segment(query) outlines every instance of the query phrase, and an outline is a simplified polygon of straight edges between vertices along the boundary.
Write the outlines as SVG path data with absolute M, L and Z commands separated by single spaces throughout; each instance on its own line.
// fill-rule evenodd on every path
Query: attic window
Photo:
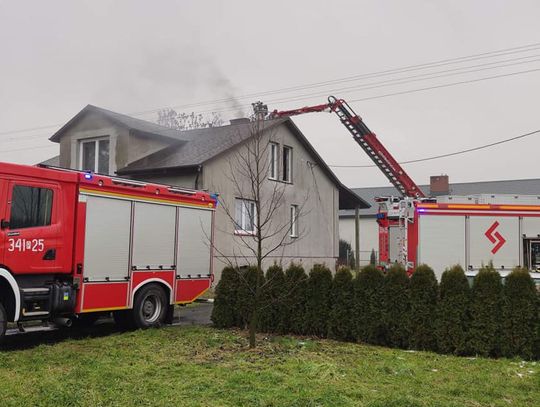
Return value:
M 109 168 L 110 150 L 109 152 L 110 142 L 108 138 L 102 138 L 100 139 L 84 140 L 80 141 L 80 170 L 96 172 L 96 173 L 108 175 L 109 173 Z

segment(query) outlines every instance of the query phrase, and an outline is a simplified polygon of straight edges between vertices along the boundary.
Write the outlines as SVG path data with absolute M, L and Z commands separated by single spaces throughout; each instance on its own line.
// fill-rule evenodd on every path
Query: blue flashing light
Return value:
M 422 213 L 426 212 L 426 209 L 419 208 L 419 209 L 416 210 L 420 213 Z
M 383 219 L 385 218 L 385 214 L 383 213 L 377 213 L 376 218 L 379 219 Z
M 84 177 L 87 180 L 92 180 L 93 178 L 93 174 L 90 172 L 85 172 Z
M 213 200 L 215 200 L 215 207 L 217 208 L 219 201 L 218 196 L 219 198 L 219 194 L 215 193 L 214 193 L 210 195 Z

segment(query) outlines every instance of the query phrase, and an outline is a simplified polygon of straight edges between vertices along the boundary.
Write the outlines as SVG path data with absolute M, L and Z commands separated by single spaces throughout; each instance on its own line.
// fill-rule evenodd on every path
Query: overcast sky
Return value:
M 241 98 L 246 95 L 330 81 L 368 73 L 540 43 L 540 1 L 520 1 L 419 1 L 353 1 L 275 0 L 270 2 L 201 0 L 123 1 L 14 1 L 0 0 L 0 160 L 31 164 L 58 154 L 58 147 L 47 138 L 88 103 L 126 114 L 145 112 L 168 106 L 187 111 L 220 111 L 226 120 L 237 115 L 238 106 L 260 99 L 268 102 L 270 108 L 287 109 L 324 102 L 329 94 L 351 100 L 365 99 L 350 104 L 400 162 L 474 147 L 540 129 L 540 70 L 540 46 L 497 56 L 424 69 L 278 93 Z M 496 147 L 458 156 L 404 166 L 417 183 L 427 183 L 430 175 L 448 174 L 452 182 L 532 178 L 540 178 L 540 134 Z M 312 114 L 293 119 L 329 165 L 368 165 L 372 163 L 333 114 Z M 350 187 L 389 185 L 376 168 L 335 169 L 336 174 Z M 372 99 L 367 98 L 525 71 L 531 72 L 436 89 Z M 184 105 L 233 97 L 239 101 L 188 107 Z M 155 113 L 145 113 L 136 117 L 155 121 Z M 422 73 L 442 77 L 425 80 Z M 483 71 L 461 74 L 459 69 Z

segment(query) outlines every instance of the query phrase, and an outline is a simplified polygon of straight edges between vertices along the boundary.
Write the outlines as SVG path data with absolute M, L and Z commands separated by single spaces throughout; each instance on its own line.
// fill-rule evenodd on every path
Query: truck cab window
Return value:
M 53 199 L 53 189 L 16 185 L 13 188 L 11 207 L 10 229 L 18 229 L 34 227 L 47 226 L 51 224 L 52 207 Z

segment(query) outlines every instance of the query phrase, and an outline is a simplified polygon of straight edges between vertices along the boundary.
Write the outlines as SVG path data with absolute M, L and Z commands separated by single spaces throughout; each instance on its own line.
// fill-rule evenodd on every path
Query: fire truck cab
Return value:
M 160 325 L 171 320 L 174 305 L 192 302 L 209 288 L 213 277 L 212 269 L 213 225 L 217 196 L 204 192 L 68 170 L 0 163 L 0 338 L 5 334 L 8 322 L 21 323 L 32 320 L 54 321 L 68 325 L 74 322 L 91 321 L 103 313 L 113 312 L 116 320 L 122 324 L 142 328 Z

